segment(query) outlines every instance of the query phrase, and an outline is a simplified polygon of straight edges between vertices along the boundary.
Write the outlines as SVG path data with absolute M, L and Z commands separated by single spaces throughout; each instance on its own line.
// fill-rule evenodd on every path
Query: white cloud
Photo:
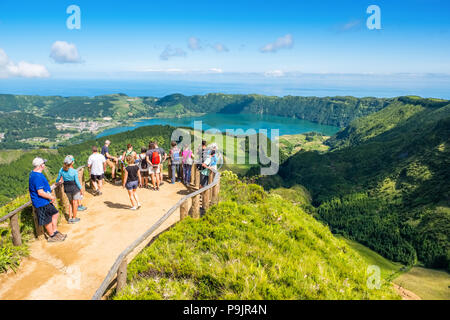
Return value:
M 188 46 L 192 51 L 201 50 L 203 49 L 200 39 L 199 39 L 195 37 L 190 37 L 188 40 Z
M 0 78 L 18 77 L 33 78 L 43 78 L 51 76 L 46 67 L 42 65 L 29 63 L 30 62 L 21 61 L 18 63 L 11 61 L 4 50 L 0 48 Z
M 208 70 L 210 73 L 223 73 L 223 70 L 219 68 L 212 68 Z
M 172 48 L 169 44 L 163 51 L 160 55 L 160 59 L 163 60 L 168 60 L 173 57 L 184 57 L 186 56 L 186 52 L 183 49 L 179 48 Z
M 53 43 L 51 49 L 50 58 L 54 59 L 54 62 L 62 64 L 67 63 L 81 63 L 82 61 L 77 48 L 74 43 L 70 43 L 63 41 L 57 41 Z
M 271 70 L 273 71 L 268 71 L 263 74 L 267 77 L 281 77 L 285 76 L 285 73 L 281 70 Z
M 227 47 L 224 45 L 220 43 L 216 43 L 216 44 L 212 46 L 215 51 L 220 53 L 223 52 L 227 52 L 229 51 Z
M 274 42 L 267 44 L 259 50 L 263 53 L 272 52 L 276 52 L 281 49 L 291 49 L 293 46 L 293 42 L 294 44 L 293 38 L 291 34 L 288 34 L 284 36 L 279 38 Z

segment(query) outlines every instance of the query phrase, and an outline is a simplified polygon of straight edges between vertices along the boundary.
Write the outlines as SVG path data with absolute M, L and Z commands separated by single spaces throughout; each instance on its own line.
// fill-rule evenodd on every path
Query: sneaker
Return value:
M 97 196 L 101 196 L 102 194 L 102 192 L 101 191 L 97 191 Z
M 134 211 L 138 209 L 134 206 L 129 209 Z
M 87 207 L 83 206 L 78 206 L 78 211 L 83 211 L 87 210 Z
M 55 232 L 55 236 L 56 236 L 62 239 L 63 242 L 67 237 L 67 234 L 63 234 L 58 231 Z
M 54 235 L 49 237 L 47 240 L 49 242 L 61 242 L 65 240 L 63 238 L 59 236 L 59 233 L 55 233 Z
M 141 204 L 139 202 L 137 208 L 137 209 L 141 208 Z

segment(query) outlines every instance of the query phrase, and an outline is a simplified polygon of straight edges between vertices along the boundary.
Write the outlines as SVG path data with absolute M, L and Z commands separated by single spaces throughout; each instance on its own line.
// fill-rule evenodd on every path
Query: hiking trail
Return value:
M 67 300 L 90 299 L 102 282 L 113 264 L 120 253 L 148 229 L 184 196 L 191 192 L 182 183 L 170 184 L 166 181 L 158 192 L 147 189 L 138 189 L 137 193 L 143 206 L 137 211 L 130 210 L 130 202 L 127 191 L 120 186 L 105 183 L 102 196 L 95 197 L 86 191 L 83 203 L 88 209 L 77 214 L 81 221 L 76 224 L 68 224 L 62 216 L 58 229 L 63 233 L 67 234 L 67 239 L 63 242 L 49 243 L 45 240 L 30 242 L 29 247 L 30 256 L 22 259 L 20 266 L 15 272 L 10 270 L 6 273 L 0 275 L 0 300 L 33 300 L 37 299 L 52 300 Z M 175 213 L 145 242 L 147 243 L 158 234 L 177 222 L 180 218 L 179 214 Z M 134 250 L 132 258 L 140 251 Z M 143 245 L 136 249 L 142 249 Z

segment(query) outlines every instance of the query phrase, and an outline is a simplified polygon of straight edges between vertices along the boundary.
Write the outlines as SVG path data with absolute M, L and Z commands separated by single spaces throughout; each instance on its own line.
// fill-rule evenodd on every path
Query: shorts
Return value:
M 91 173 L 91 181 L 95 182 L 98 181 L 103 180 L 104 178 L 104 174 L 100 175 L 92 175 Z
M 149 173 L 152 174 L 158 174 L 162 171 L 160 171 L 160 166 L 154 167 L 153 166 L 149 168 Z
M 149 177 L 149 171 L 147 170 L 144 171 L 140 170 L 141 176 L 144 177 Z
M 69 200 L 69 202 L 72 202 L 74 200 L 81 200 L 83 199 L 83 195 L 82 197 L 81 192 L 76 192 L 78 193 L 66 193 L 67 196 Z
M 109 167 L 115 167 L 116 166 L 115 162 L 109 159 L 108 160 L 107 158 L 106 163 Z
M 35 210 L 38 220 L 38 225 L 43 226 L 47 225 L 52 222 L 52 219 L 53 215 L 58 214 L 58 211 L 52 203 L 51 203 L 39 208 L 35 208 Z
M 208 176 L 201 174 L 200 181 L 200 185 L 204 187 L 207 185 L 208 185 L 209 176 Z
M 136 190 L 138 188 L 139 182 L 140 181 L 131 181 L 126 183 L 126 189 L 130 191 L 131 190 Z

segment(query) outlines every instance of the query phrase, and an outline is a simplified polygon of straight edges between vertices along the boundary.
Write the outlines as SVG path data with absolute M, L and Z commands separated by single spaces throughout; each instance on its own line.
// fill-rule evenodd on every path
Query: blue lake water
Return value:
M 202 121 L 202 130 L 217 129 L 225 133 L 227 128 L 232 130 L 241 129 L 245 130 L 252 129 L 258 131 L 261 129 L 267 129 L 270 137 L 270 129 L 279 129 L 279 135 L 290 135 L 314 131 L 327 135 L 334 135 L 340 128 L 332 126 L 318 124 L 309 121 L 285 117 L 266 115 L 242 114 L 209 114 L 199 117 L 171 118 L 166 118 L 150 119 L 137 122 L 132 126 L 126 126 L 109 129 L 104 131 L 97 136 L 98 138 L 132 130 L 142 126 L 159 125 L 168 125 L 176 127 L 194 127 L 194 121 Z

